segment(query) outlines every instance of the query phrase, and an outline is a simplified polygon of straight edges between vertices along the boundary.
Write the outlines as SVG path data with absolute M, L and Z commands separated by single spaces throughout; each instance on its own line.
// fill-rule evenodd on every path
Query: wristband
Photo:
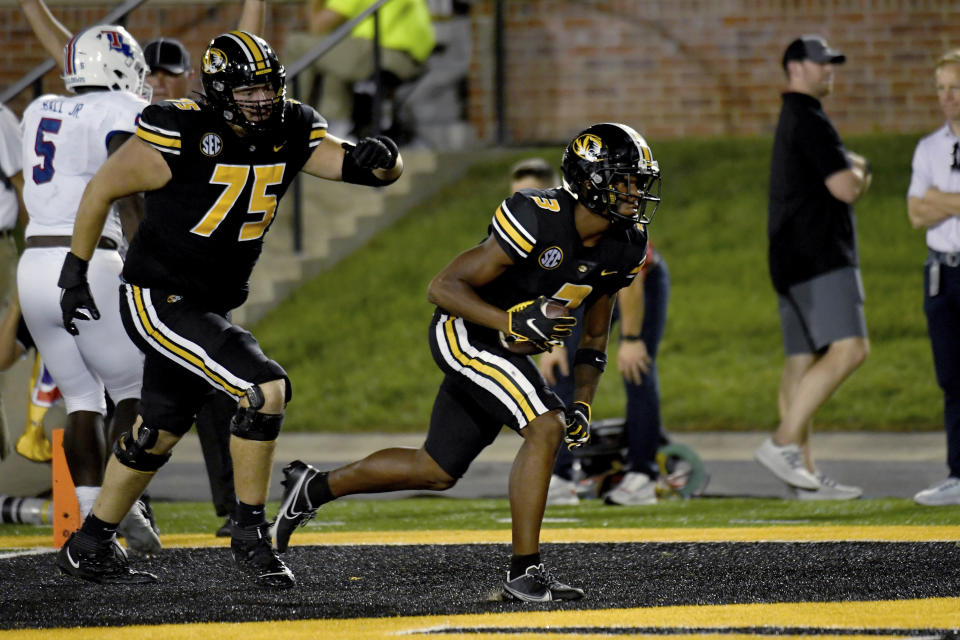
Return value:
M 639 334 L 625 334 L 621 336 L 621 341 L 641 341 L 643 337 Z
M 599 350 L 586 348 L 581 348 L 576 351 L 574 359 L 574 366 L 579 365 L 587 365 L 595 367 L 602 372 L 605 370 L 607 362 L 607 356 L 605 352 Z

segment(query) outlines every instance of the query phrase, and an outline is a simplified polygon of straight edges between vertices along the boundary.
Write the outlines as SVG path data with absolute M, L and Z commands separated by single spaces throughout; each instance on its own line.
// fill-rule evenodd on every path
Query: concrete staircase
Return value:
M 448 183 L 460 177 L 470 165 L 472 155 L 466 152 L 446 153 L 415 149 L 403 149 L 405 172 L 398 182 L 385 188 L 374 188 L 328 181 L 301 174 L 302 204 L 302 250 L 298 253 L 293 250 L 293 206 L 295 195 L 292 185 L 281 203 L 277 216 L 266 239 L 263 253 L 254 271 L 250 286 L 250 296 L 245 304 L 233 312 L 233 322 L 250 327 L 276 306 L 304 281 L 331 267 Z

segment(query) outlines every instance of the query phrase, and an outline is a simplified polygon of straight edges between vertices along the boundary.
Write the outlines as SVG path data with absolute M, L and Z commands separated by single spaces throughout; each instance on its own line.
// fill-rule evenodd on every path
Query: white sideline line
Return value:
M 48 553 L 54 553 L 58 549 L 54 549 L 42 547 L 34 547 L 36 548 L 19 549 L 6 552 L 0 552 L 0 560 L 5 559 L 35 555 L 40 555 Z

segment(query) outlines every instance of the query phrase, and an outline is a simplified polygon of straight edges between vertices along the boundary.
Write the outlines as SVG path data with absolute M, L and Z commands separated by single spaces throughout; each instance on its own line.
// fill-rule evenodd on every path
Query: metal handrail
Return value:
M 299 98 L 299 83 L 297 77 L 303 70 L 349 35 L 357 25 L 373 13 L 374 27 L 373 49 L 376 90 L 374 95 L 373 114 L 373 134 L 379 134 L 381 106 L 382 82 L 380 71 L 381 64 L 380 30 L 379 9 L 391 0 L 378 0 L 356 16 L 338 27 L 304 55 L 287 67 L 287 77 L 292 79 L 294 97 Z M 294 253 L 301 253 L 303 248 L 302 177 L 298 175 L 293 184 L 293 218 L 292 222 L 293 248 Z
M 0 94 L 0 103 L 6 103 L 26 89 L 40 80 L 46 73 L 59 64 L 54 58 L 48 58 L 43 62 L 37 65 L 20 79 Z M 107 14 L 102 20 L 94 24 L 115 24 L 120 22 L 132 11 L 148 0 L 128 0 Z

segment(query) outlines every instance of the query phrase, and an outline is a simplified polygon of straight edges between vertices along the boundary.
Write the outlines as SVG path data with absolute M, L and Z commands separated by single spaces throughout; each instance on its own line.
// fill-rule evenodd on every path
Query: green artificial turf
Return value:
M 862 525 L 956 525 L 960 520 L 960 506 L 932 508 L 920 506 L 907 499 L 875 499 L 846 502 L 804 502 L 759 498 L 697 498 L 686 500 L 663 500 L 655 505 L 636 507 L 611 507 L 598 500 L 585 500 L 576 506 L 547 508 L 543 528 L 705 528 L 722 527 Z M 440 497 L 420 497 L 394 500 L 340 500 L 324 506 L 307 526 L 312 531 L 510 530 L 509 504 L 506 499 L 459 499 Z M 177 502 L 153 502 L 161 533 L 212 533 L 223 521 L 214 514 L 209 503 Z M 0 525 L 0 536 L 50 534 L 50 526 Z M 268 517 L 276 514 L 276 503 L 268 505 Z

